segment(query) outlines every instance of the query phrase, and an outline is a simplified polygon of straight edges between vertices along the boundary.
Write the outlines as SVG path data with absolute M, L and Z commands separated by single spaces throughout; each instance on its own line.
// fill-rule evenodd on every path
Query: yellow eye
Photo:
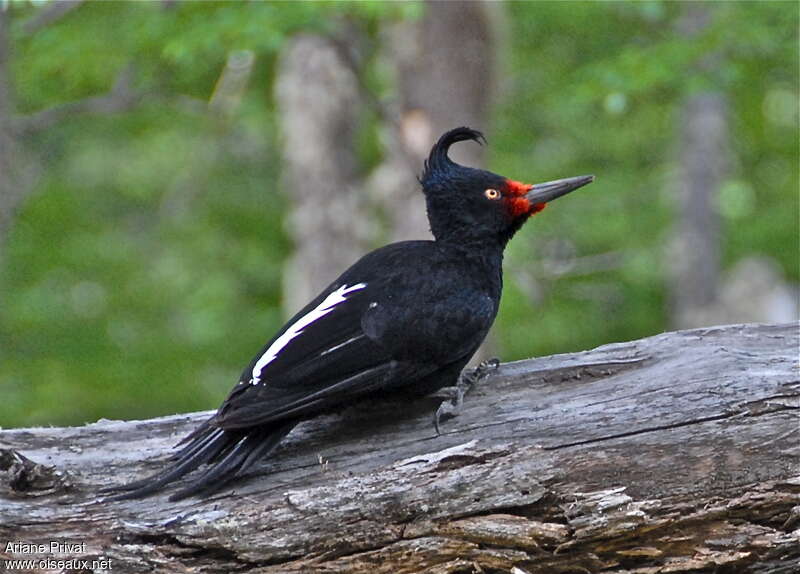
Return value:
M 485 190 L 484 194 L 486 198 L 491 200 L 495 200 L 499 199 L 501 195 L 499 191 L 495 189 L 491 188 Z

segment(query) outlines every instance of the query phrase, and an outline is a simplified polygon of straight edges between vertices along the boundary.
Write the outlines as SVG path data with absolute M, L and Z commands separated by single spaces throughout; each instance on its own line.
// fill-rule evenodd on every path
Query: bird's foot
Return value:
M 441 434 L 440 429 L 440 423 L 446 420 L 457 417 L 462 409 L 464 398 L 474 385 L 483 379 L 499 367 L 500 361 L 496 357 L 482 362 L 474 369 L 466 370 L 462 372 L 456 385 L 456 390 L 452 399 L 443 401 L 438 408 L 435 414 L 434 421 L 434 426 L 437 436 Z

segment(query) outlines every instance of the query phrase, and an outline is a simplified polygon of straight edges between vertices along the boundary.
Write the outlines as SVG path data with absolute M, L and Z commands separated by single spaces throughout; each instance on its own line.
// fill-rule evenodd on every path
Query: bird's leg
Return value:
M 441 434 L 440 429 L 440 422 L 457 416 L 463 405 L 464 398 L 474 385 L 486 377 L 490 373 L 497 369 L 500 363 L 499 359 L 493 358 L 480 363 L 476 368 L 462 371 L 460 376 L 456 385 L 456 391 L 452 399 L 443 401 L 438 408 L 435 414 L 434 421 L 434 425 L 437 436 Z

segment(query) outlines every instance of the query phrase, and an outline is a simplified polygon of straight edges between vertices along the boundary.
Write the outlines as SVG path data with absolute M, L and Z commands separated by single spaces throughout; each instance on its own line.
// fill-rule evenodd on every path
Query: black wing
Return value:
M 362 324 L 363 317 L 380 296 L 380 280 L 373 284 L 366 282 L 350 284 L 337 282 L 289 321 L 281 331 L 251 362 L 215 417 L 215 425 L 227 430 L 248 428 L 281 421 L 306 417 L 340 405 L 350 400 L 386 387 L 400 380 L 412 380 L 435 370 L 435 365 L 397 360 L 385 346 L 365 333 Z

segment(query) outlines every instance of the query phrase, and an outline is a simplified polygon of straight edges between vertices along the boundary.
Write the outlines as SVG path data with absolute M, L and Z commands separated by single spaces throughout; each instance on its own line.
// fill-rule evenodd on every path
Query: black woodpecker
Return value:
M 170 500 L 214 492 L 270 454 L 299 421 L 351 404 L 365 397 L 377 397 L 397 391 L 423 395 L 456 383 L 460 373 L 485 338 L 497 314 L 502 292 L 502 262 L 504 247 L 525 222 L 551 201 L 593 181 L 593 176 L 580 176 L 530 186 L 487 171 L 458 165 L 448 158 L 448 148 L 459 141 L 483 141 L 482 133 L 463 127 L 446 132 L 433 146 L 420 179 L 434 240 L 396 242 L 364 255 L 285 324 L 254 357 L 216 413 L 183 439 L 170 464 L 158 474 L 117 488 L 116 499 L 146 496 L 204 465 Z

